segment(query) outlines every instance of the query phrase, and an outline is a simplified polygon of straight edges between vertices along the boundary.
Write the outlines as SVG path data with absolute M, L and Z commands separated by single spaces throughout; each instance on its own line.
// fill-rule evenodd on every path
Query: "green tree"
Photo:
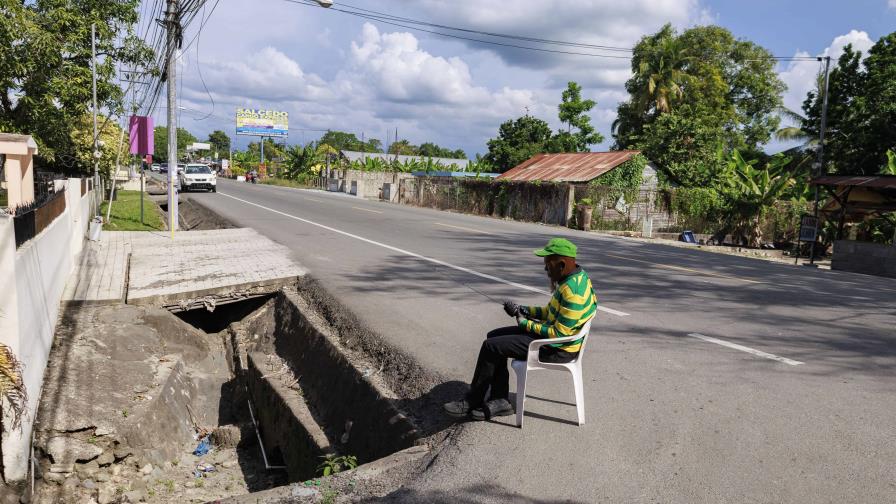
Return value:
M 516 166 L 536 154 L 546 152 L 552 137 L 550 128 L 545 121 L 531 116 L 526 115 L 514 120 L 508 120 L 501 124 L 496 138 L 491 139 L 487 142 L 488 152 L 484 159 L 499 172 L 504 172 Z
M 886 151 L 896 145 L 896 86 L 896 32 L 881 38 L 869 51 L 868 57 L 862 62 L 861 53 L 848 45 L 829 74 L 827 126 L 825 145 L 826 170 L 831 173 L 872 175 L 877 173 L 880 166 L 887 161 Z M 814 137 L 818 137 L 823 98 L 817 88 L 809 93 L 803 105 L 805 116 L 802 128 Z
M 277 144 L 272 138 L 264 138 L 264 163 L 269 163 L 275 160 L 283 159 L 285 147 L 281 144 Z M 260 142 L 250 142 L 247 149 L 256 159 L 260 159 Z
M 115 82 L 117 67 L 147 68 L 152 59 L 152 50 L 132 32 L 138 18 L 138 0 L 84 0 L 76 2 L 3 0 L 0 19 L 0 130 L 34 135 L 39 147 L 39 157 L 43 163 L 61 171 L 92 171 L 92 136 L 86 145 L 73 142 L 73 134 L 89 113 L 92 100 L 91 77 L 91 24 L 96 23 L 99 61 L 97 68 L 97 97 L 100 109 L 110 114 L 101 124 L 106 127 L 124 112 L 123 100 L 124 92 Z
M 458 159 L 467 159 L 466 153 L 462 149 L 452 150 L 448 148 L 442 147 L 434 143 L 428 142 L 424 142 L 417 149 L 418 155 L 428 157 L 438 157 Z
M 582 88 L 575 82 L 569 81 L 567 89 L 562 92 L 562 100 L 558 107 L 560 121 L 568 126 L 566 131 L 560 130 L 551 141 L 550 150 L 554 152 L 584 152 L 588 150 L 588 146 L 602 142 L 603 138 L 591 124 L 591 119 L 588 113 L 596 104 L 595 100 L 587 99 L 583 100 L 581 94 Z
M 231 139 L 223 130 L 215 130 L 208 136 L 208 142 L 212 147 L 212 151 L 217 151 L 219 156 L 222 157 L 229 152 L 231 144 Z
M 641 148 L 669 179 L 682 181 L 704 180 L 706 175 L 682 173 L 690 170 L 707 171 L 700 163 L 687 161 L 696 158 L 710 160 L 717 156 L 720 146 L 726 152 L 737 149 L 754 155 L 769 140 L 780 124 L 781 95 L 785 87 L 775 72 L 775 62 L 768 51 L 752 42 L 735 39 L 729 31 L 717 26 L 706 26 L 691 28 L 679 34 L 668 25 L 655 34 L 644 37 L 635 47 L 632 62 L 633 76 L 626 84 L 630 99 L 620 104 L 613 128 L 617 148 Z M 679 152 L 662 163 L 656 159 L 671 151 Z M 662 142 L 656 139 L 657 133 L 662 133 Z M 717 171 L 718 162 L 709 171 Z
M 329 145 L 338 150 L 344 150 L 364 152 L 382 152 L 382 142 L 378 139 L 372 138 L 364 142 L 357 138 L 355 134 L 351 133 L 333 130 L 326 133 L 320 138 L 319 143 L 324 143 Z
M 405 155 L 417 155 L 418 153 L 417 146 L 412 145 L 407 139 L 403 139 L 392 143 L 389 147 L 388 154 Z
M 156 162 L 168 162 L 168 130 L 166 126 L 156 126 L 154 129 L 154 152 L 153 157 Z M 186 148 L 188 145 L 198 141 L 194 135 L 184 128 L 178 127 L 177 132 L 178 160 L 182 159 L 186 153 Z
M 654 162 L 660 168 L 660 175 L 663 181 L 686 187 L 698 187 L 710 185 L 727 165 L 724 153 L 725 136 L 723 131 L 710 125 L 691 115 L 672 112 L 661 116 L 644 127 L 644 133 L 637 146 L 647 158 Z

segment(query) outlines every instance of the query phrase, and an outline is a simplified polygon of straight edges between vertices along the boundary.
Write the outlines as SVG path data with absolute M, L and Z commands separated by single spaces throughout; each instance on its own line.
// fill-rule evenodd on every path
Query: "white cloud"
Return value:
M 815 88 L 817 77 L 822 68 L 819 62 L 813 61 L 792 61 L 779 75 L 788 88 L 784 96 L 784 105 L 794 111 L 801 112 L 802 103 L 805 99 L 808 92 Z M 873 46 L 873 42 L 865 31 L 852 30 L 846 34 L 835 37 L 830 45 L 817 56 L 828 56 L 832 57 L 831 66 L 836 65 L 836 60 L 842 55 L 846 45 L 851 44 L 854 50 L 861 51 L 864 59 L 868 51 Z M 802 57 L 811 56 L 807 51 L 797 51 L 795 56 Z
M 278 49 L 266 47 L 243 58 L 203 61 L 203 74 L 215 100 L 215 117 L 202 125 L 209 130 L 219 127 L 210 124 L 227 120 L 234 107 L 245 106 L 283 109 L 290 113 L 290 123 L 299 127 L 344 129 L 385 139 L 383 133 L 398 127 L 401 135 L 414 142 L 433 141 L 444 145 L 469 148 L 472 134 L 478 143 L 492 135 L 501 121 L 522 115 L 527 108 L 535 115 L 553 115 L 552 108 L 543 103 L 535 91 L 504 86 L 494 91 L 476 83 L 468 65 L 461 58 L 436 56 L 420 48 L 419 42 L 413 34 L 403 32 L 381 33 L 373 24 L 365 23 L 357 39 L 352 42 L 342 68 L 329 80 L 303 70 L 299 63 Z M 187 72 L 181 102 L 189 110 L 184 119 L 190 121 L 205 114 L 197 112 L 211 109 L 207 94 L 196 72 Z
M 888 7 L 892 9 L 896 9 L 896 0 L 888 0 Z

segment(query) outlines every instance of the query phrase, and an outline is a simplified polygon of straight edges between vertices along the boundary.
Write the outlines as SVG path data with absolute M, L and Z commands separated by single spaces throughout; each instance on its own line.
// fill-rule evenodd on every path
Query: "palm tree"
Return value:
M 802 149 L 809 147 L 814 147 L 818 142 L 817 138 L 804 127 L 809 120 L 802 115 L 786 107 L 780 106 L 777 111 L 780 116 L 794 125 L 780 128 L 774 134 L 776 139 L 782 141 L 799 141 L 803 143 L 798 147 Z
M 634 76 L 638 87 L 634 90 L 635 102 L 642 113 L 653 113 L 657 115 L 670 112 L 673 108 L 676 101 L 683 97 L 684 89 L 688 76 L 683 69 L 690 58 L 687 54 L 687 49 L 675 35 L 661 37 L 657 40 L 657 44 L 638 61 Z

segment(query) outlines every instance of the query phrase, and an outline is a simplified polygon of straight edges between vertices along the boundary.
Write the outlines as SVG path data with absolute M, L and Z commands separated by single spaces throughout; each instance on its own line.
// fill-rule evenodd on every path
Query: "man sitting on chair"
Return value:
M 512 415 L 515 411 L 509 400 L 509 382 L 508 359 L 527 359 L 529 344 L 536 339 L 559 338 L 575 335 L 595 312 L 597 301 L 590 279 L 584 270 L 576 264 L 576 246 L 566 239 L 554 238 L 544 248 L 534 251 L 535 255 L 544 258 L 544 268 L 549 278 L 553 295 L 547 307 L 521 306 L 509 301 L 504 302 L 504 309 L 507 314 L 517 318 L 517 325 L 491 330 L 482 344 L 469 391 L 465 398 L 444 404 L 444 408 L 448 414 L 458 417 L 470 416 L 473 420 L 485 420 L 493 417 Z M 573 361 L 581 347 L 584 336 L 579 339 L 566 343 L 543 346 L 540 351 L 541 362 L 562 363 Z

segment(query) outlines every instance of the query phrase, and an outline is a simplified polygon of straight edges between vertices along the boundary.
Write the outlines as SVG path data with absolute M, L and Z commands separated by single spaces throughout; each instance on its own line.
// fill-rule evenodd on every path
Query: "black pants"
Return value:
M 485 401 L 488 393 L 488 400 L 501 399 L 508 399 L 509 393 L 509 381 L 508 358 L 523 360 L 527 358 L 529 345 L 536 337 L 523 331 L 517 326 L 507 326 L 490 331 L 482 344 L 467 399 L 472 407 L 480 407 Z M 540 360 L 544 362 L 563 363 L 573 360 L 578 353 L 568 352 L 549 346 L 543 346 L 540 351 Z

